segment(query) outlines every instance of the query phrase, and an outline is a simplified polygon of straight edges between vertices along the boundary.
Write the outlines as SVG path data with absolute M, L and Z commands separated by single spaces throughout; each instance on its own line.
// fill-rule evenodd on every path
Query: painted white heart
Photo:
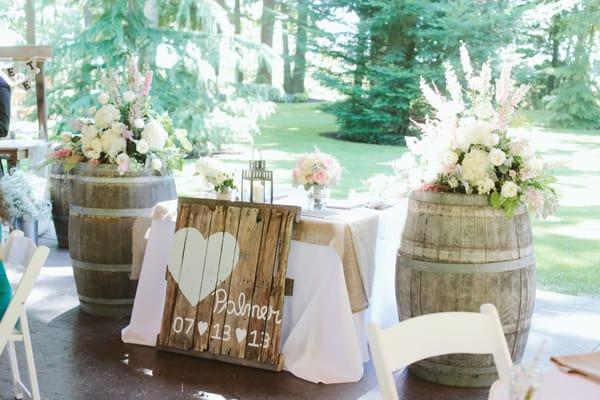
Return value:
M 247 329 L 237 328 L 235 330 L 237 341 L 239 344 L 245 338 L 247 334 Z
M 208 327 L 208 323 L 204 321 L 199 321 L 197 325 L 198 326 L 198 330 L 201 336 L 207 331 Z
M 236 238 L 228 232 L 219 232 L 212 235 L 206 240 L 196 228 L 183 228 L 176 232 L 171 250 L 168 267 L 169 271 L 178 285 L 181 292 L 190 304 L 194 306 L 214 291 L 216 287 L 228 277 L 238 261 L 240 251 Z

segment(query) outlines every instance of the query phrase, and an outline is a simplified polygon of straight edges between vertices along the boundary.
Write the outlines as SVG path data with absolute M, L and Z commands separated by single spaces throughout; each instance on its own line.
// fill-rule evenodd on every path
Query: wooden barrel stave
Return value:
M 82 310 L 95 315 L 116 316 L 125 316 L 130 314 L 136 289 L 136 282 L 129 279 L 132 260 L 132 228 L 135 221 L 140 215 L 149 215 L 152 207 L 159 202 L 176 198 L 174 179 L 170 176 L 157 176 L 150 172 L 132 173 L 121 176 L 113 165 L 102 165 L 95 167 L 81 165 L 73 173 L 73 193 L 71 199 L 69 239 L 71 243 L 70 254 L 73 261 L 74 275 Z
M 69 175 L 64 172 L 62 164 L 53 164 L 50 170 L 49 179 L 50 196 L 52 204 L 52 215 L 59 248 L 68 248 L 68 231 L 69 209 L 71 190 L 71 180 Z
M 508 220 L 500 210 L 494 210 L 488 205 L 486 197 L 435 193 L 415 193 L 411 199 L 398 257 L 396 286 L 399 312 L 401 320 L 428 313 L 452 311 L 467 311 L 478 312 L 481 304 L 490 302 L 496 306 L 503 326 L 508 346 L 514 361 L 518 362 L 522 357 L 529 329 L 535 296 L 535 264 L 529 219 L 524 209 L 519 209 L 513 220 Z M 423 378 L 434 382 L 458 386 L 488 386 L 498 378 L 490 355 L 466 355 L 460 354 L 432 358 L 410 366 L 411 372 Z

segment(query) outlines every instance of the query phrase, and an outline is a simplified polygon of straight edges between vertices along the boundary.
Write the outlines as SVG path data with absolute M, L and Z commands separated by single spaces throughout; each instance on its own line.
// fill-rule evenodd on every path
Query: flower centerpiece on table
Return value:
M 3 199 L 3 203 L 6 210 L 2 214 L 8 214 L 11 218 L 21 220 L 37 220 L 49 218 L 51 211 L 51 204 L 48 198 L 48 188 L 46 179 L 25 171 L 16 168 L 12 173 L 4 176 L 0 180 L 0 189 Z
M 229 171 L 226 165 L 219 160 L 209 157 L 201 157 L 196 162 L 195 167 L 197 175 L 201 176 L 205 183 L 216 193 L 218 198 L 225 199 L 231 199 L 234 190 L 236 190 L 235 177 L 233 173 Z
M 397 164 L 396 173 L 407 178 L 409 188 L 414 189 L 483 195 L 489 196 L 492 207 L 503 209 L 508 217 L 512 217 L 519 205 L 526 204 L 541 217 L 552 214 L 557 206 L 557 195 L 551 185 L 555 180 L 550 171 L 550 164 L 545 162 L 534 150 L 530 139 L 509 133 L 508 127 L 516 110 L 528 91 L 528 87 L 524 85 L 517 86 L 511 76 L 511 63 L 506 63 L 502 66 L 499 78 L 492 84 L 492 70 L 489 62 L 484 63 L 478 75 L 473 69 L 467 48 L 463 44 L 460 50 L 461 62 L 467 85 L 463 89 L 452 66 L 446 63 L 445 78 L 448 95 L 444 96 L 439 91 L 421 80 L 421 92 L 434 113 L 417 125 L 422 134 L 420 139 L 412 137 L 407 138 L 408 151 Z
M 102 90 L 96 97 L 98 104 L 89 109 L 86 116 L 78 119 L 72 124 L 75 134 L 65 133 L 61 134 L 61 146 L 49 154 L 49 162 L 62 162 L 66 171 L 70 170 L 81 162 L 88 162 L 93 165 L 104 164 L 116 164 L 120 173 L 148 169 L 163 172 L 167 169 L 182 169 L 181 149 L 188 151 L 193 148 L 187 137 L 187 131 L 180 129 L 174 129 L 168 114 L 159 115 L 152 107 L 150 97 L 153 76 L 151 71 L 139 72 L 134 58 L 128 58 L 125 76 L 121 76 L 111 69 L 102 77 Z
M 303 155 L 298 159 L 295 167 L 292 172 L 293 174 L 293 185 L 297 187 L 301 185 L 308 192 L 309 200 L 309 209 L 322 210 L 326 208 L 326 202 L 329 188 L 335 186 L 340 180 L 342 171 L 341 166 L 335 158 L 327 154 L 321 152 L 316 147 L 315 152 Z

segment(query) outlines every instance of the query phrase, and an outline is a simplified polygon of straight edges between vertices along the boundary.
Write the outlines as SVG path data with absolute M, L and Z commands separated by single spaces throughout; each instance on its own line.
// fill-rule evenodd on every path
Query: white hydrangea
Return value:
M 150 150 L 162 150 L 166 144 L 167 138 L 168 140 L 168 135 L 162 124 L 155 120 L 151 120 L 144 128 L 141 135 L 143 139 L 148 143 Z
M 490 177 L 479 180 L 476 184 L 478 194 L 483 195 L 488 195 L 495 187 L 495 183 Z
M 120 112 L 113 104 L 108 104 L 103 106 L 98 110 L 96 112 L 94 117 L 96 125 L 99 129 L 103 129 L 112 125 L 112 123 L 120 118 Z
M 102 144 L 100 138 L 97 137 L 92 140 L 88 141 L 82 141 L 82 151 L 85 157 L 89 159 L 99 159 L 101 155 L 102 149 Z
M 84 124 L 81 129 L 82 135 L 82 140 L 85 141 L 85 140 L 90 141 L 97 137 L 98 133 L 97 127 L 91 124 Z
M 138 129 L 143 129 L 145 127 L 145 123 L 143 119 L 142 118 L 138 118 L 134 120 L 134 127 Z
M 149 151 L 150 147 L 148 143 L 145 139 L 140 139 L 136 144 L 136 150 L 141 154 L 145 154 Z
M 461 119 L 457 133 L 457 147 L 465 152 L 468 151 L 471 145 L 484 144 L 485 138 L 490 135 L 493 129 L 493 125 L 489 122 L 485 121 L 477 120 L 471 117 L 468 117 Z
M 449 165 L 451 166 L 456 164 L 458 160 L 458 156 L 456 152 L 451 150 L 447 150 L 441 153 L 441 163 L 445 165 Z
M 503 164 L 506 160 L 506 156 L 504 152 L 497 148 L 493 148 L 489 153 L 489 160 L 491 164 L 495 166 L 499 166 Z
M 151 162 L 151 168 L 154 170 L 161 170 L 163 165 L 162 161 L 160 159 L 156 158 L 153 158 Z
M 125 151 L 126 147 L 126 141 L 120 134 L 116 133 L 112 130 L 110 130 L 101 135 L 102 151 L 106 154 L 112 159 L 116 157 L 118 153 Z
M 500 141 L 500 138 L 498 134 L 492 133 L 484 137 L 483 141 L 483 145 L 490 148 L 494 147 L 498 145 Z
M 468 182 L 472 185 L 476 185 L 478 181 L 489 178 L 488 173 L 491 167 L 488 154 L 487 152 L 476 148 L 466 154 L 462 162 L 461 175 L 463 180 Z
M 516 196 L 517 196 L 519 189 L 518 185 L 512 181 L 505 181 L 501 188 L 501 196 L 505 198 L 512 198 Z

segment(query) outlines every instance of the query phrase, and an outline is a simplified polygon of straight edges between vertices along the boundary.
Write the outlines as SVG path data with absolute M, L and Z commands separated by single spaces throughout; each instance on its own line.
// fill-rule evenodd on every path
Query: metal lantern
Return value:
M 259 155 L 259 159 L 255 160 L 254 155 L 255 149 L 252 150 L 252 159 L 249 163 L 249 170 L 242 170 L 242 181 L 241 185 L 242 201 L 246 201 L 258 203 L 273 203 L 273 171 L 266 170 L 266 163 L 262 158 L 262 153 L 257 148 Z

